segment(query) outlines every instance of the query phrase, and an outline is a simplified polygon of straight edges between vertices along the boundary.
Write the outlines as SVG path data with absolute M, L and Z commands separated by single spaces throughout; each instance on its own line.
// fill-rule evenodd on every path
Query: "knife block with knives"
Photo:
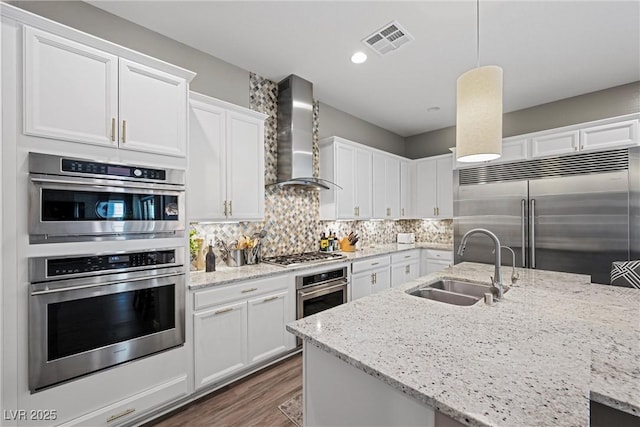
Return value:
M 358 235 L 352 232 L 347 236 L 340 240 L 340 250 L 343 252 L 355 252 L 356 250 L 355 244 L 356 244 L 359 239 Z

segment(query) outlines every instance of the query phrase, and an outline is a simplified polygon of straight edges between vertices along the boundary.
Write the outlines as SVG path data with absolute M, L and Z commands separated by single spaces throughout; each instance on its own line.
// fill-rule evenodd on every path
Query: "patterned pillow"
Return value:
M 635 260 L 633 261 L 618 261 L 612 263 L 611 276 L 611 284 L 616 286 L 629 287 L 640 289 L 640 260 Z

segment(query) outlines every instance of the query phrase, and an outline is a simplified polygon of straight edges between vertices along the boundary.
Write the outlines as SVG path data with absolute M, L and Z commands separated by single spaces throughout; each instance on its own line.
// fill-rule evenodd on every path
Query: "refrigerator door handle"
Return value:
M 522 267 L 525 268 L 526 266 L 526 200 L 522 198 L 521 203 L 521 243 L 522 263 Z
M 535 199 L 531 199 L 530 220 L 530 235 L 531 259 L 531 263 L 530 268 L 536 268 L 536 260 L 535 255 L 536 257 L 535 236 Z

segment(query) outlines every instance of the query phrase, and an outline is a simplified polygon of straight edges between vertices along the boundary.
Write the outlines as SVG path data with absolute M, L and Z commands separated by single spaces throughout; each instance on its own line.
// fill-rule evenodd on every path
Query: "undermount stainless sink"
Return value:
M 408 293 L 418 297 L 455 305 L 464 306 L 469 306 L 474 304 L 484 297 L 484 293 L 491 293 L 491 286 L 467 282 L 451 279 L 443 279 Z

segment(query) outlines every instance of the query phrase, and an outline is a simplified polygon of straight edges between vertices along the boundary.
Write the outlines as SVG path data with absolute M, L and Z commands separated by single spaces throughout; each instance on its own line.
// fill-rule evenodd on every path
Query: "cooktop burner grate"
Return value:
M 346 258 L 345 254 L 322 252 L 307 252 L 303 253 L 284 255 L 263 258 L 262 262 L 284 266 L 294 266 L 304 264 L 316 263 L 330 260 L 334 260 Z

